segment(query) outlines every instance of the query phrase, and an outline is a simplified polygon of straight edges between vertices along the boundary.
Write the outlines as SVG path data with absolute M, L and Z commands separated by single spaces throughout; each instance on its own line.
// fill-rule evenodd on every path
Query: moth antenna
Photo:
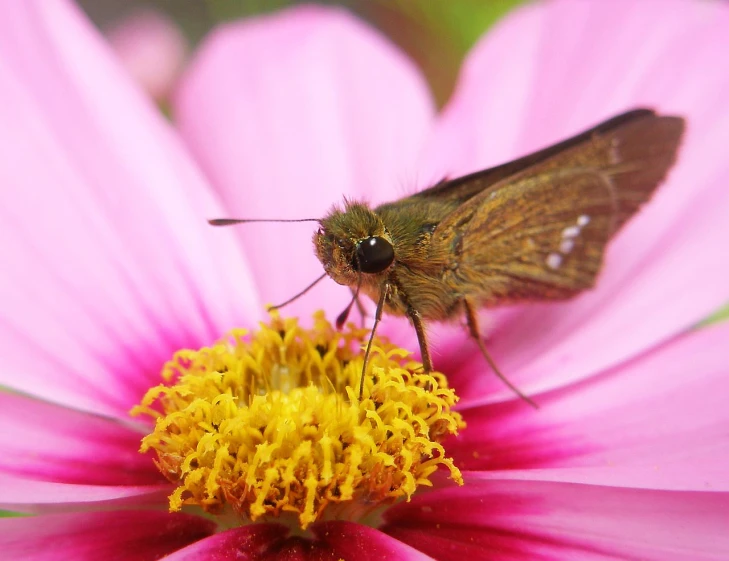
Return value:
M 280 304 L 267 307 L 268 311 L 276 310 L 281 308 L 291 303 L 296 300 L 307 292 L 311 289 L 323 279 L 328 275 L 324 273 L 309 285 L 301 291 L 294 296 Z
M 255 223 L 276 222 L 283 223 L 306 222 L 318 222 L 319 219 L 310 218 L 300 219 L 241 219 L 221 218 L 219 219 L 208 219 L 208 223 L 213 226 L 227 226 L 246 223 Z

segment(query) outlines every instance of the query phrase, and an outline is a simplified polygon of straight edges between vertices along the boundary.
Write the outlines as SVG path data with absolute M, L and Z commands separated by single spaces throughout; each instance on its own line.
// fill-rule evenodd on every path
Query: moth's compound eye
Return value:
M 356 254 L 352 264 L 353 268 L 364 273 L 378 273 L 385 270 L 391 265 L 395 258 L 394 249 L 391 243 L 384 238 L 377 236 L 372 236 L 358 243 L 356 249 Z

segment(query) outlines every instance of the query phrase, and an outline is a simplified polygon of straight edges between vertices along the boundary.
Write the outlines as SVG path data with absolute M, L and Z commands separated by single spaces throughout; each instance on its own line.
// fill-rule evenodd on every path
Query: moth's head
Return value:
M 320 227 L 313 239 L 316 253 L 326 272 L 331 278 L 340 284 L 351 286 L 357 285 L 360 272 L 366 276 L 382 274 L 391 266 L 395 258 L 392 240 L 382 221 L 366 204 L 346 201 L 344 209 L 335 208 L 324 218 L 320 220 Z

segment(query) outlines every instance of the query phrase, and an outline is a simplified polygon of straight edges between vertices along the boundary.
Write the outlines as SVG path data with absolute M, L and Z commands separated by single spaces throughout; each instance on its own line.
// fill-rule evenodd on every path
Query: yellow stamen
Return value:
M 221 514 L 228 504 L 241 519 L 254 521 L 294 512 L 302 529 L 322 518 L 352 517 L 357 505 L 371 512 L 373 504 L 389 504 L 405 497 L 408 501 L 419 485 L 430 485 L 429 477 L 442 465 L 459 485 L 462 476 L 439 442 L 464 426 L 460 415 L 450 409 L 458 399 L 441 373 L 423 374 L 422 365 L 410 359 L 408 352 L 376 337 L 368 365 L 362 402 L 357 396 L 363 358 L 361 348 L 369 331 L 350 326 L 343 332 L 338 332 L 317 312 L 313 329 L 303 329 L 295 319 L 281 319 L 274 313 L 270 325 L 262 324 L 258 331 L 234 330 L 228 337 L 208 348 L 178 351 L 161 373 L 166 383 L 151 389 L 132 413 L 149 415 L 156 419 L 154 431 L 142 440 L 141 452 L 155 450 L 160 471 L 178 486 L 169 499 L 170 511 L 178 511 L 185 505 L 197 505 L 208 513 Z

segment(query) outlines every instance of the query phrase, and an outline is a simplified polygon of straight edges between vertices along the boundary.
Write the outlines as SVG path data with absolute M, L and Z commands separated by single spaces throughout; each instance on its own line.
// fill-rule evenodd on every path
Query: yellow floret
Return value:
M 358 395 L 363 358 L 362 345 L 369 331 L 350 327 L 339 333 L 318 312 L 313 329 L 303 329 L 295 319 L 281 319 L 276 315 L 253 334 L 239 329 L 209 348 L 179 351 L 165 366 L 162 376 L 166 383 L 151 389 L 132 413 L 155 417 L 155 430 L 143 439 L 141 452 L 154 451 L 159 470 L 178 486 L 169 499 L 171 512 L 195 504 L 208 513 L 218 514 L 230 507 L 241 519 L 254 521 L 294 512 L 302 529 L 321 518 L 334 518 L 357 510 L 352 505 L 389 504 L 402 498 L 408 500 L 420 485 L 430 485 L 429 477 L 442 465 L 450 471 L 451 478 L 462 485 L 461 473 L 446 456 L 440 441 L 464 426 L 459 414 L 451 410 L 457 399 L 442 373 L 423 373 L 422 365 L 411 360 L 408 353 L 376 337 L 366 371 L 362 401 Z

